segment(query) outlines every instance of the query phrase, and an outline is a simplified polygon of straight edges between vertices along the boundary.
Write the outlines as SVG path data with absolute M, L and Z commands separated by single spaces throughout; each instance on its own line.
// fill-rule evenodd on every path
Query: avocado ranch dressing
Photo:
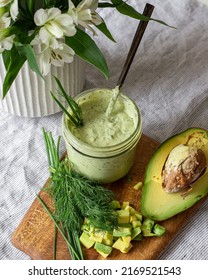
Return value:
M 101 89 L 93 92 L 93 95 L 91 94 L 85 97 L 81 98 L 78 102 L 82 110 L 84 126 L 80 127 L 71 126 L 70 129 L 73 134 L 80 140 L 90 145 L 97 147 L 103 147 L 112 146 L 122 142 L 132 135 L 135 129 L 137 124 L 136 111 L 135 113 L 134 105 L 127 101 L 124 101 L 118 97 L 119 93 L 119 89 L 117 88 L 113 90 L 105 90 L 105 92 Z
M 78 171 L 89 178 L 97 180 L 102 183 L 107 183 L 115 181 L 126 175 L 134 163 L 136 146 L 141 136 L 141 115 L 139 109 L 131 99 L 119 92 L 117 87 L 114 89 L 94 89 L 86 91 L 78 95 L 75 99 L 81 108 L 83 116 L 83 126 L 77 127 L 73 125 L 65 114 L 63 116 L 63 136 L 66 143 L 67 153 L 71 162 Z

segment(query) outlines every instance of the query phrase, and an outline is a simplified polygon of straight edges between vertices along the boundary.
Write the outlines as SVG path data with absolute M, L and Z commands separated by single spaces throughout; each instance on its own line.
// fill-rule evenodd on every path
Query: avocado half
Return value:
M 162 172 L 166 161 L 168 156 L 173 149 L 178 145 L 183 144 L 194 146 L 201 149 L 205 156 L 206 160 L 206 164 L 208 164 L 208 131 L 203 129 L 197 128 L 189 128 L 183 132 L 172 137 L 168 139 L 163 143 L 159 147 L 154 153 L 151 158 L 146 169 L 142 193 L 141 204 L 141 211 L 144 216 L 150 218 L 154 220 L 160 221 L 165 220 L 189 208 L 202 198 L 208 193 L 208 168 L 206 168 L 202 176 L 201 176 L 192 184 L 191 189 L 184 195 L 184 191 L 180 191 L 176 193 L 168 193 L 163 190 L 162 183 Z

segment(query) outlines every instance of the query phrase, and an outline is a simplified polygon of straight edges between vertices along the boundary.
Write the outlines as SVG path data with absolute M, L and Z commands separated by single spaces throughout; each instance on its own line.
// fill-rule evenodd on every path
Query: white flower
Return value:
M 68 14 L 62 14 L 60 9 L 56 8 L 52 8 L 48 9 L 40 9 L 35 13 L 34 17 L 34 21 L 36 25 L 41 27 L 39 32 L 31 43 L 31 45 L 39 47 L 39 51 L 36 51 L 38 60 L 40 66 L 41 72 L 44 76 L 48 74 L 50 70 L 51 64 L 60 67 L 62 67 L 66 61 L 66 63 L 70 63 L 73 61 L 74 51 L 68 46 L 64 42 L 64 36 L 72 36 L 76 33 L 76 29 L 72 17 Z
M 10 50 L 11 49 L 13 44 L 13 40 L 15 36 L 16 35 L 10 35 L 10 27 L 11 18 L 9 17 L 4 16 L 0 18 L 0 53 L 2 53 L 6 48 L 6 50 Z
M 71 16 L 67 14 L 62 14 L 60 9 L 56 8 L 52 8 L 48 9 L 40 9 L 35 13 L 34 17 L 34 21 L 37 26 L 41 26 L 41 28 L 45 28 L 50 34 L 56 38 L 62 38 L 65 36 L 71 36 L 75 35 L 76 31 L 76 29 L 73 23 L 73 20 Z
M 14 0 L 12 4 L 11 3 L 10 12 L 11 18 L 15 21 L 19 12 L 18 9 L 18 0 Z
M 96 34 L 96 33 L 90 25 L 94 24 L 95 25 L 100 25 L 98 24 L 102 23 L 102 18 L 94 11 L 97 9 L 98 5 L 98 1 L 96 0 L 84 0 L 79 3 L 77 7 L 76 8 L 71 0 L 68 0 L 68 4 L 69 8 L 68 9 L 68 13 L 73 19 L 75 24 L 78 25 L 78 24 L 82 26 L 87 29 L 91 30 L 94 33 L 92 34 Z
M 55 49 L 54 49 L 43 44 L 38 46 L 41 48 L 37 54 L 37 57 L 40 68 L 41 73 L 45 76 L 49 73 L 51 66 L 51 64 L 59 67 L 63 67 L 64 63 L 71 63 L 73 60 L 74 52 L 69 46 L 64 43 L 59 43 L 59 47 Z
M 31 43 L 31 45 L 38 45 L 42 44 L 46 46 L 47 47 L 45 48 L 50 47 L 54 49 L 59 48 L 59 43 L 57 39 L 49 32 L 48 31 L 45 27 L 42 27 L 39 32 Z
M 0 53 L 1 53 L 5 50 L 11 50 L 11 48 L 12 48 L 15 35 L 10 35 L 12 36 L 7 37 L 1 41 L 0 42 Z
M 11 3 L 12 2 L 14 1 L 12 0 L 0 0 L 0 8 L 5 6 Z
M 18 13 L 18 0 L 0 0 L 0 8 L 4 7 L 10 4 L 10 14 L 12 19 L 15 20 L 16 20 Z
M 11 18 L 7 16 L 4 16 L 0 18 L 0 30 L 6 29 L 6 28 L 10 26 L 11 20 Z

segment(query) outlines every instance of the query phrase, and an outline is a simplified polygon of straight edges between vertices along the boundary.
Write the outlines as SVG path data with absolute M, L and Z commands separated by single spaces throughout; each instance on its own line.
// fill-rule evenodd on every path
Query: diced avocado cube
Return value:
M 107 231 L 103 237 L 102 243 L 106 245 L 111 246 L 113 243 L 113 235 L 110 233 L 108 232 Z
M 138 182 L 136 185 L 135 184 L 133 188 L 136 190 L 138 190 L 142 188 L 143 184 L 142 182 Z
M 145 238 L 146 237 L 156 236 L 156 234 L 149 231 L 144 228 L 142 228 L 142 234 Z
M 137 220 L 136 221 L 132 221 L 132 224 L 133 228 L 141 227 L 142 224 L 141 221 Z
M 101 251 L 97 250 L 96 249 L 97 253 L 98 253 L 105 258 L 107 258 L 109 254 L 106 254 Z
M 133 215 L 137 212 L 136 211 L 132 206 L 129 205 L 127 206 L 123 209 L 128 210 L 129 210 L 130 214 Z
M 155 224 L 153 228 L 153 232 L 154 232 L 156 236 L 162 236 L 165 232 L 165 228 L 162 226 L 158 224 Z
M 142 221 L 143 219 L 142 214 L 138 212 L 136 212 L 135 215 L 137 218 L 137 220 Z
M 137 227 L 132 230 L 132 236 L 131 234 L 132 239 L 133 239 L 141 233 L 142 231 L 140 227 Z
M 124 201 L 122 204 L 121 209 L 125 209 L 128 205 L 129 207 L 129 202 L 128 201 Z
M 147 219 L 144 220 L 141 227 L 142 233 L 142 235 L 147 237 L 148 236 L 157 236 L 155 235 L 157 234 L 153 233 L 153 229 L 155 222 L 152 220 L 147 218 Z
M 82 225 L 81 230 L 81 231 L 85 231 L 89 232 L 90 228 L 90 226 L 89 225 L 85 223 L 85 224 Z
M 106 258 L 112 251 L 112 247 L 101 243 L 99 242 L 95 242 L 94 249 L 100 254 L 104 257 Z
M 130 223 L 122 223 L 117 225 L 120 227 L 132 228 L 132 224 Z
M 110 204 L 111 207 L 116 210 L 116 209 L 120 209 L 121 207 L 120 202 L 116 200 L 113 200 Z
M 122 210 L 117 210 L 118 218 L 118 224 L 127 223 L 129 223 L 129 217 L 130 215 L 129 210 L 128 210 L 120 209 Z
M 88 249 L 92 247 L 94 245 L 95 241 L 91 240 L 89 234 L 85 233 L 87 232 L 82 232 L 82 233 L 80 237 L 80 241 L 82 245 Z
M 155 236 L 156 236 L 156 234 L 152 232 L 148 229 L 144 226 L 146 225 L 142 225 L 141 229 L 142 231 L 142 235 L 146 237 Z
M 132 244 L 130 242 L 128 246 L 126 246 L 126 241 L 125 243 L 121 237 L 119 238 L 118 238 L 112 246 L 114 248 L 122 252 L 122 253 L 126 253 L 132 248 Z
M 153 220 L 149 219 L 145 219 L 142 224 L 143 228 L 146 228 L 146 230 L 151 232 L 155 223 Z
M 137 221 L 137 219 L 136 215 L 130 215 L 130 223 L 134 222 L 132 221 Z
M 93 226 L 90 226 L 89 231 L 89 233 L 94 233 L 95 229 Z
M 128 247 L 127 247 L 120 251 L 123 253 L 128 253 L 129 251 L 129 250 L 134 246 L 130 243 Z
M 124 236 L 128 236 L 131 235 L 132 231 L 131 228 L 121 227 L 117 227 L 119 228 L 115 228 L 113 231 L 113 236 L 118 237 Z
M 125 236 L 121 237 L 125 245 L 125 247 L 129 247 L 130 242 L 132 238 L 131 236 Z
M 95 231 L 91 233 L 90 234 L 90 239 L 96 242 L 102 242 L 104 234 L 103 231 Z
M 136 241 L 141 241 L 143 236 L 142 237 L 142 233 L 140 233 L 140 234 L 136 236 L 133 240 Z
M 119 237 L 114 243 L 112 246 L 112 248 L 114 248 L 121 251 L 121 250 L 125 249 L 125 244 L 121 237 Z

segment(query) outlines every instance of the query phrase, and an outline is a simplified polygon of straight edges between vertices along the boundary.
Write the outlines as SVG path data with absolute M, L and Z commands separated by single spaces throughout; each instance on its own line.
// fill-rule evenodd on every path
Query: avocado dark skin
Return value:
M 158 149 L 154 153 L 151 158 L 146 169 L 144 182 L 142 191 L 141 206 L 141 211 L 144 216 L 151 219 L 159 221 L 165 220 L 191 207 L 198 201 L 208 194 L 208 170 L 207 166 L 208 162 L 208 131 L 200 128 L 189 128 L 181 133 L 173 136 L 160 145 Z

